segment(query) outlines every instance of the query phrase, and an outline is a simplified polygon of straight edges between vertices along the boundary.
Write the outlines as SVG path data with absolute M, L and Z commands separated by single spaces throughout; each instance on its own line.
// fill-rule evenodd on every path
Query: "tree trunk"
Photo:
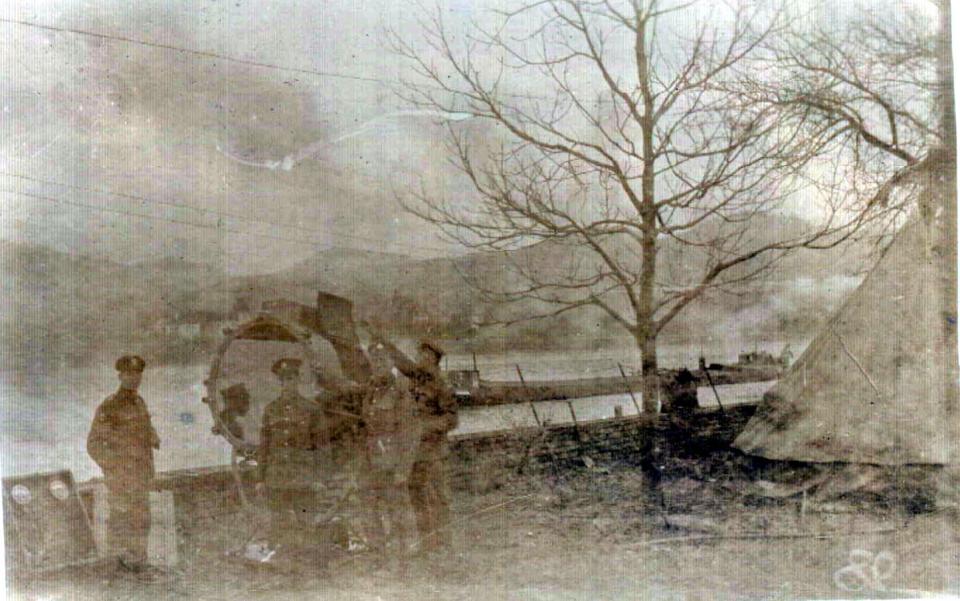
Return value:
M 641 356 L 641 363 L 643 379 L 642 392 L 642 410 L 644 414 L 658 414 L 659 386 L 658 365 L 656 343 L 656 335 L 645 336 L 638 332 L 636 340 Z
M 944 383 L 944 395 L 949 418 L 947 422 L 952 425 L 946 439 L 956 446 L 960 432 L 960 395 L 958 391 L 957 318 L 957 189 L 956 185 L 957 169 L 957 147 L 951 29 L 951 0 L 940 0 L 940 29 L 938 37 L 938 99 L 941 111 L 941 130 L 942 146 L 938 154 L 939 161 L 934 162 L 933 172 L 927 181 L 933 188 L 935 199 L 942 203 L 939 249 L 942 255 L 942 305 L 943 329 L 942 338 L 944 361 L 943 371 Z M 953 448 L 953 452 L 957 454 L 959 449 Z
M 643 380 L 643 413 L 654 414 L 658 413 L 659 381 L 657 372 L 656 331 L 654 321 L 654 310 L 657 263 L 658 212 L 656 207 L 655 180 L 656 156 L 655 145 L 654 96 L 650 90 L 652 77 L 649 53 L 647 49 L 647 28 L 650 21 L 645 19 L 637 24 L 635 47 L 636 59 L 643 106 L 643 112 L 640 122 L 644 165 L 641 181 L 640 215 L 642 226 L 642 262 L 637 313 L 637 340 L 641 353 Z
M 653 180 L 644 173 L 644 208 L 648 209 L 643 216 L 642 261 L 639 296 L 639 309 L 637 317 L 637 341 L 640 348 L 643 378 L 643 413 L 654 414 L 658 412 L 659 381 L 657 370 L 658 366 L 656 345 L 657 333 L 654 321 L 654 311 L 657 258 L 657 234 L 655 209 L 649 210 L 652 206 L 652 202 L 646 202 L 646 198 L 653 198 Z M 648 167 L 647 172 L 652 172 L 652 167 Z

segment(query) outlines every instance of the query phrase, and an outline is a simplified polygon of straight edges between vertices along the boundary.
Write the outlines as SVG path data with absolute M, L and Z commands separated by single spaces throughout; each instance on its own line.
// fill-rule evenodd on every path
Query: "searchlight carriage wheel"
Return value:
M 224 331 L 225 337 L 214 357 L 208 377 L 205 381 L 206 395 L 203 401 L 210 409 L 214 424 L 212 432 L 225 438 L 237 453 L 244 458 L 251 458 L 258 448 L 259 432 L 263 410 L 278 394 L 279 386 L 270 370 L 273 362 L 282 357 L 294 357 L 303 359 L 305 383 L 314 388 L 318 379 L 318 356 L 311 343 L 311 333 L 269 314 L 262 314 L 252 320 Z M 237 384 L 243 385 L 250 397 L 246 415 L 232 415 L 223 393 Z M 305 390 L 302 385 L 301 392 L 308 398 L 314 398 L 316 390 Z M 237 347 L 245 347 L 236 352 Z
M 369 378 L 369 364 L 361 346 L 352 317 L 353 307 L 351 301 L 320 291 L 316 308 L 285 300 L 264 302 L 264 311 L 252 320 L 224 330 L 224 338 L 214 355 L 208 376 L 204 383 L 206 394 L 203 400 L 210 410 L 213 422 L 212 432 L 224 438 L 231 446 L 231 469 L 241 505 L 248 515 L 247 525 L 253 530 L 245 535 L 247 546 L 262 533 L 268 521 L 265 500 L 259 493 L 253 496 L 253 483 L 248 467 L 255 464 L 259 447 L 263 415 L 266 407 L 281 395 L 280 381 L 270 369 L 279 358 L 301 359 L 300 395 L 320 402 L 321 393 L 333 394 L 332 403 L 345 387 L 365 383 Z M 352 511 L 356 490 L 355 463 L 341 451 L 353 452 L 349 444 L 336 453 L 331 440 L 331 447 L 318 454 L 319 465 L 317 491 L 326 491 L 317 499 L 319 512 L 314 520 L 338 528 L 346 528 L 355 521 Z M 324 402 L 325 419 L 332 420 L 324 426 L 339 431 L 344 414 Z

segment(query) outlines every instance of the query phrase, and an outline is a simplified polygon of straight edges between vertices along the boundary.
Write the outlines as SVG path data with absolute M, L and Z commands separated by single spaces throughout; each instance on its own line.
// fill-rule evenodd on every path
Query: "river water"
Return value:
M 51 375 L 28 377 L 8 372 L 0 372 L 0 470 L 4 476 L 70 468 L 78 481 L 99 475 L 99 470 L 86 453 L 85 440 L 97 405 L 117 388 L 116 373 L 110 364 L 97 367 L 62 369 Z M 140 391 L 148 405 L 163 445 L 155 455 L 158 471 L 226 464 L 230 461 L 230 446 L 224 439 L 211 433 L 212 416 L 201 400 L 205 394 L 203 382 L 207 375 L 208 365 L 147 368 Z M 640 363 L 635 348 L 602 351 L 552 352 L 517 352 L 495 355 L 478 355 L 477 362 L 483 378 L 491 380 L 517 380 L 516 364 L 520 366 L 527 380 L 542 380 L 619 375 L 618 361 L 630 372 Z M 637 411 L 629 394 L 576 399 L 569 405 L 564 402 L 537 403 L 539 420 L 557 423 L 572 421 L 574 414 L 579 421 L 613 417 L 617 407 L 626 415 L 635 415 Z M 493 430 L 537 424 L 529 405 L 464 410 L 457 433 Z M 661 354 L 663 365 L 668 367 L 681 364 L 695 365 L 700 348 L 664 346 Z M 471 366 L 474 359 L 470 355 L 451 356 L 446 366 L 451 369 Z M 707 355 L 710 361 L 735 359 L 738 348 L 723 354 L 714 352 Z M 779 352 L 782 345 L 767 345 L 772 352 Z
M 520 369 L 526 381 L 542 380 L 546 381 L 592 377 L 616 377 L 620 375 L 618 364 L 622 364 L 628 374 L 636 373 L 640 364 L 640 353 L 635 346 L 594 351 L 510 351 L 502 353 L 477 355 L 477 366 L 483 379 L 495 381 L 518 381 L 517 365 Z M 726 363 L 735 363 L 740 352 L 757 350 L 769 352 L 778 357 L 786 343 L 779 341 L 748 343 L 733 338 L 705 342 L 702 349 L 707 362 Z M 658 347 L 658 363 L 662 368 L 697 367 L 701 349 L 700 345 L 660 343 Z M 472 369 L 473 359 L 469 354 L 451 355 L 446 361 L 446 369 Z M 795 358 L 799 355 L 805 345 L 806 341 L 791 341 L 790 346 Z

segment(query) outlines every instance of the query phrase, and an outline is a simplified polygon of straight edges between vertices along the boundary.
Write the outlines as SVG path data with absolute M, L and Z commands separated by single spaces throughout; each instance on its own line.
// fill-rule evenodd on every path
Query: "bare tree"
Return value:
M 818 184 L 827 195 L 847 197 L 844 202 L 854 210 L 886 209 L 873 214 L 884 216 L 887 230 L 899 223 L 902 215 L 917 215 L 940 230 L 934 249 L 941 261 L 945 398 L 954 414 L 960 414 L 957 386 L 957 163 L 955 100 L 953 92 L 953 74 L 950 0 L 878 3 L 870 13 L 852 13 L 848 18 L 818 19 L 816 27 L 803 27 L 804 18 L 794 19 L 774 37 L 757 35 L 765 38 L 748 71 L 741 73 L 740 91 L 752 102 L 777 111 L 783 124 L 803 130 L 802 137 L 822 141 L 826 156 L 838 166 L 835 171 L 820 174 Z M 765 84 L 749 74 L 764 69 L 775 73 Z M 839 1 L 827 9 L 842 8 Z
M 469 247 L 491 251 L 527 248 L 544 241 L 555 255 L 547 266 L 522 259 L 536 252 L 514 253 L 513 270 L 520 283 L 473 282 L 501 300 L 533 299 L 547 309 L 535 316 L 556 315 L 582 307 L 596 306 L 629 331 L 639 347 L 644 375 L 644 411 L 656 411 L 657 336 L 693 301 L 712 291 L 727 289 L 765 274 L 775 263 L 797 248 L 836 245 L 863 224 L 864 214 L 845 213 L 840 206 L 821 201 L 811 227 L 781 231 L 769 226 L 788 201 L 796 202 L 796 182 L 809 161 L 823 152 L 830 140 L 810 137 L 803 117 L 783 128 L 780 107 L 739 94 L 742 65 L 782 28 L 780 17 L 744 3 L 732 6 L 715 3 L 707 24 L 670 29 L 670 20 L 690 10 L 690 3 L 667 6 L 656 0 L 532 0 L 500 14 L 494 26 L 474 23 L 466 36 L 453 35 L 440 10 L 422 19 L 422 45 L 392 34 L 393 48 L 410 61 L 417 75 L 404 83 L 401 95 L 415 107 L 449 113 L 467 113 L 490 124 L 500 143 L 479 144 L 461 124 L 448 125 L 452 162 L 467 176 L 473 192 L 468 198 L 443 198 L 423 186 L 405 193 L 401 200 L 408 209 Z M 672 252 L 671 262 L 657 255 Z
M 760 49 L 743 65 L 734 85 L 750 102 L 777 111 L 781 127 L 793 129 L 804 139 L 821 149 L 823 160 L 831 162 L 832 170 L 817 170 L 812 181 L 825 195 L 846 197 L 842 203 L 852 210 L 881 205 L 895 210 L 885 212 L 890 222 L 917 207 L 923 172 L 931 161 L 939 161 L 937 154 L 943 143 L 943 106 L 952 106 L 952 98 L 944 105 L 938 66 L 938 21 L 929 14 L 930 3 L 892 3 L 869 13 L 848 10 L 844 18 L 841 2 L 818 4 L 818 9 L 832 11 L 830 20 L 793 12 L 775 37 L 757 33 Z M 753 75 L 760 70 L 771 74 L 764 80 Z M 918 207 L 927 213 L 932 207 Z

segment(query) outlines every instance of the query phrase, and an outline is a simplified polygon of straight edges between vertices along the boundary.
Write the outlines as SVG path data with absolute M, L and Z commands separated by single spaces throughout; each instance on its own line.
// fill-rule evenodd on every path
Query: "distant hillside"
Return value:
M 521 284 L 513 268 L 518 265 L 542 276 L 562 274 L 571 269 L 589 269 L 598 260 L 589 250 L 562 243 L 546 242 L 508 253 L 477 253 L 454 258 L 414 259 L 403 255 L 334 248 L 317 252 L 290 268 L 262 275 L 230 277 L 219 266 L 187 262 L 170 256 L 126 266 L 100 258 L 68 255 L 42 246 L 0 240 L 0 269 L 7 306 L 0 320 L 0 333 L 5 349 L 18 351 L 11 364 L 29 370 L 31 365 L 62 365 L 109 357 L 131 348 L 149 348 L 161 361 L 172 357 L 189 358 L 213 344 L 209 331 L 189 342 L 179 341 L 177 327 L 199 329 L 226 318 L 237 308 L 257 309 L 263 301 L 284 298 L 313 305 L 318 289 L 352 298 L 359 319 L 377 321 L 400 332 L 462 338 L 479 350 L 494 348 L 555 348 L 609 344 L 612 338 L 626 340 L 624 331 L 605 314 L 589 309 L 507 328 L 472 329 L 474 323 L 520 317 L 542 309 L 530 301 L 511 306 L 494 305 L 465 283 L 464 276 L 492 289 Z M 857 245 L 823 252 L 803 252 L 789 258 L 774 270 L 765 284 L 741 289 L 738 294 L 712 294 L 689 307 L 663 335 L 684 341 L 743 333 L 759 338 L 775 339 L 809 332 L 856 285 L 865 266 L 866 247 Z M 659 252 L 663 281 L 683 282 L 700 273 L 705 258 L 690 249 L 666 242 Z M 758 228 L 758 236 L 775 228 L 800 228 L 801 221 L 778 219 Z M 626 262 L 636 250 L 625 243 L 614 249 Z
M 528 301 L 509 306 L 493 304 L 468 285 L 464 278 L 490 289 L 516 288 L 524 284 L 515 271 L 518 266 L 543 278 L 560 276 L 574 269 L 590 271 L 599 259 L 590 250 L 567 243 L 548 241 L 511 252 L 469 254 L 461 257 L 418 260 L 398 255 L 339 249 L 321 251 L 291 268 L 264 276 L 237 278 L 231 285 L 236 294 L 247 294 L 258 301 L 281 295 L 311 305 L 318 288 L 354 299 L 359 317 L 395 324 L 406 321 L 414 330 L 428 328 L 443 336 L 470 337 L 470 323 L 512 319 L 543 311 L 544 307 Z M 863 246 L 853 246 L 826 251 L 797 253 L 780 263 L 761 286 L 740 287 L 738 294 L 714 293 L 691 305 L 664 335 L 682 339 L 697 339 L 707 332 L 716 336 L 741 328 L 773 338 L 786 334 L 795 335 L 813 327 L 858 281 L 857 274 L 865 267 Z M 593 339 L 626 338 L 624 331 L 602 312 L 586 309 L 554 319 L 540 320 L 527 325 L 472 333 L 481 347 L 491 342 L 510 347 L 519 345 L 547 347 L 589 343 Z M 706 258 L 693 249 L 665 240 L 659 254 L 662 282 L 689 283 L 701 275 Z M 757 241 L 802 232 L 806 225 L 800 219 L 767 217 L 757 227 Z M 636 249 L 631 240 L 610 245 L 623 261 L 636 260 Z M 418 314 L 424 317 L 418 324 L 412 317 Z
M 0 259 L 5 305 L 0 321 L 0 339 L 8 353 L 8 364 L 29 371 L 51 366 L 81 363 L 140 347 L 144 338 L 163 322 L 174 322 L 184 315 L 199 311 L 226 312 L 231 308 L 232 298 L 226 287 L 227 277 L 214 267 L 167 258 L 131 265 L 124 265 L 97 257 L 74 256 L 36 245 L 4 241 L 0 245 Z

